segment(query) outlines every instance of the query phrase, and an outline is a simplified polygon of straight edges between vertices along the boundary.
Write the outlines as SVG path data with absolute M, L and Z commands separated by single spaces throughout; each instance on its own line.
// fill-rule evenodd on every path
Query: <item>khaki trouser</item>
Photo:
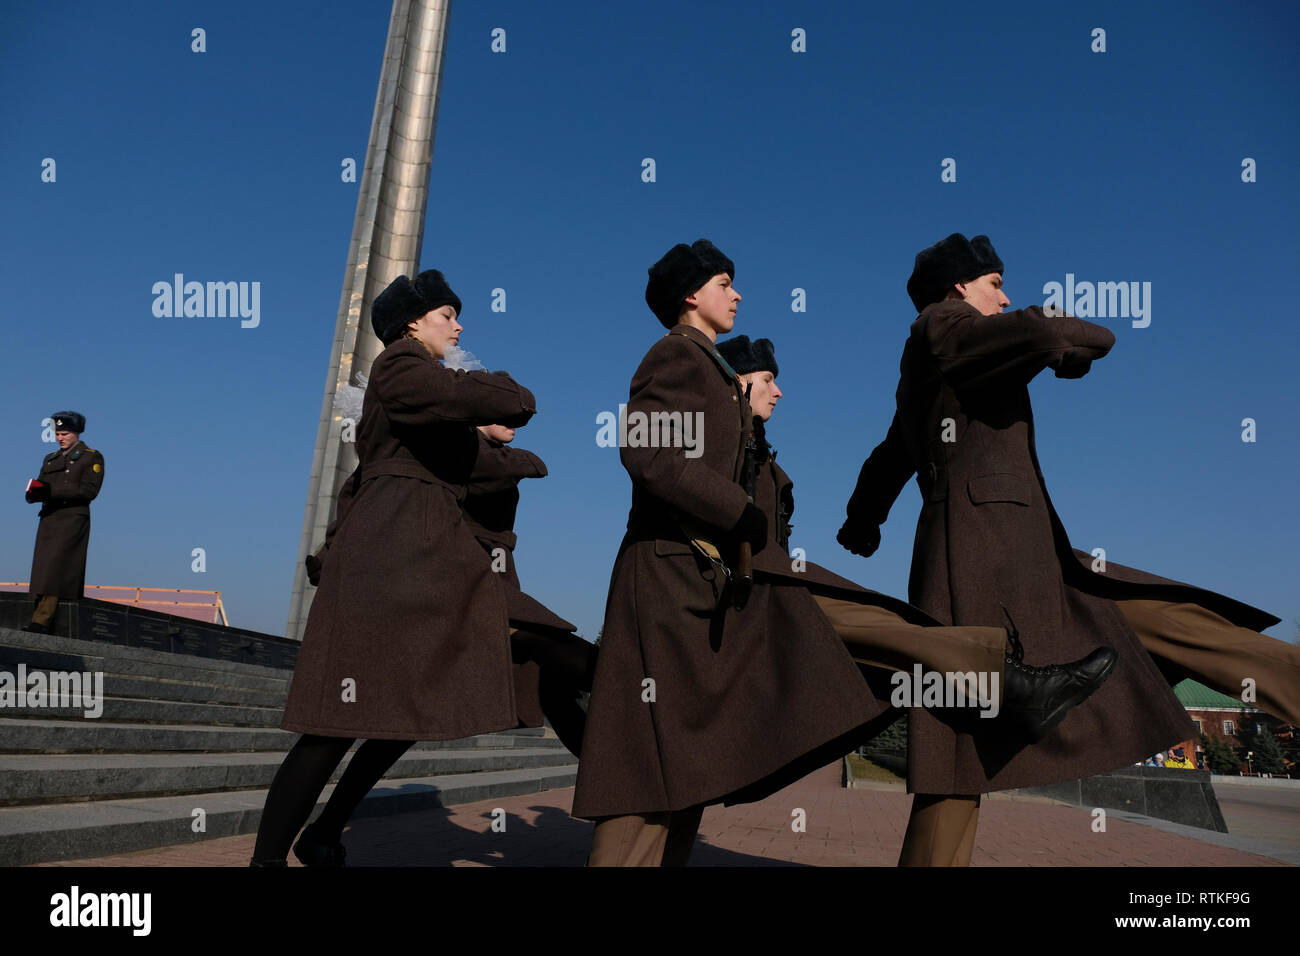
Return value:
M 925 627 L 909 623 L 885 608 L 814 594 L 814 598 L 857 663 L 893 670 L 910 672 L 917 661 L 928 670 L 944 673 L 986 672 L 998 674 L 999 704 L 1004 683 L 1002 677 L 1007 645 L 1007 633 L 1003 628 L 981 626 Z
M 695 841 L 703 810 L 702 805 L 678 811 L 602 818 L 595 827 L 587 866 L 623 866 L 634 867 L 686 865 Z
M 1240 698 L 1246 677 L 1254 680 L 1258 707 L 1267 713 L 1293 724 L 1300 723 L 1300 648 L 1238 626 L 1199 605 L 1150 600 L 1123 600 L 1115 602 L 1149 654 L 1174 664 L 1181 671 L 1223 693 Z M 979 806 L 978 797 L 916 794 L 900 858 L 899 866 L 968 866 L 973 846 Z
M 1241 699 L 1244 679 L 1253 679 L 1256 697 L 1254 704 L 1267 713 L 1289 723 L 1300 725 L 1300 647 L 1235 625 L 1218 615 L 1198 605 L 1147 600 L 1123 600 L 1116 603 L 1148 653 L 1171 663 L 1183 673 L 1227 695 Z
M 59 600 L 58 595 L 41 595 L 37 597 L 36 604 L 31 623 L 48 628 L 51 626 L 57 611 Z
M 1003 670 L 1007 647 L 1007 632 L 998 626 L 924 627 L 911 624 L 882 607 L 814 595 L 818 604 L 857 663 L 909 672 L 918 661 L 925 669 L 943 673 L 986 672 L 998 674 L 999 704 L 1005 687 Z M 900 866 L 969 866 L 978 822 L 979 797 L 915 794 L 899 861 Z
M 969 866 L 974 844 L 979 812 L 980 800 L 979 796 L 949 796 L 948 795 L 914 794 L 911 812 L 900 855 L 899 866 Z

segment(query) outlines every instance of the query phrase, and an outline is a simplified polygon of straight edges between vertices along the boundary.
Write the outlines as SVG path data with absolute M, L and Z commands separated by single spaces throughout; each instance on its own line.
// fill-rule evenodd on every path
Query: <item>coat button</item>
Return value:
M 934 482 L 937 478 L 937 470 L 934 462 L 929 462 L 926 467 L 926 474 L 929 481 Z

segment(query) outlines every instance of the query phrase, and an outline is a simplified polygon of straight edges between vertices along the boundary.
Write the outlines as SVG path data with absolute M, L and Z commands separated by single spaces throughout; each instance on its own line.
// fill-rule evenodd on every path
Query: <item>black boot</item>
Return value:
M 294 854 L 303 865 L 309 867 L 345 867 L 346 850 L 341 843 L 326 843 L 319 840 L 315 828 L 315 823 L 305 828 L 293 848 Z
M 1002 715 L 1033 742 L 1038 742 L 1062 721 L 1070 709 L 1090 696 L 1106 679 L 1112 671 L 1118 656 L 1113 648 L 1103 647 L 1074 662 L 1058 665 L 1035 666 L 1023 664 L 1023 648 L 1013 627 L 1008 634 L 1012 650 L 1005 658 Z
M 49 626 L 32 622 L 22 628 L 23 631 L 27 632 L 31 632 L 39 634 L 50 634 L 51 630 Z
M 252 859 L 248 865 L 252 868 L 287 868 L 287 861 L 280 859 L 272 859 L 262 860 Z

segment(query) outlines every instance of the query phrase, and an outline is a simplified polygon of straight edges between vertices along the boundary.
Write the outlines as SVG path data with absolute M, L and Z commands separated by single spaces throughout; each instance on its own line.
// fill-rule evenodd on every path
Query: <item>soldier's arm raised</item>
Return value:
M 706 449 L 696 457 L 688 457 L 683 435 L 670 423 L 667 443 L 661 433 L 658 447 L 621 447 L 620 457 L 632 480 L 666 503 L 695 520 L 727 531 L 734 528 L 747 508 L 747 496 L 738 483 L 705 462 L 711 457 L 731 462 L 739 448 L 720 450 Z M 649 352 L 633 377 L 626 411 L 630 422 L 634 415 L 644 414 L 647 422 L 656 422 L 655 413 L 662 413 L 662 419 L 671 423 L 673 412 L 683 421 L 694 414 L 734 416 L 739 424 L 739 407 L 730 403 L 709 407 L 706 383 L 721 373 L 698 346 L 681 336 L 665 336 Z M 703 442 L 702 433 L 694 441 Z
M 984 315 L 963 301 L 951 300 L 929 307 L 921 316 L 927 343 L 944 380 L 957 389 L 975 389 L 1006 384 L 1025 384 L 1046 367 L 1056 369 L 1059 377 L 1082 377 L 1094 360 L 1104 357 L 1115 343 L 1114 335 L 1103 326 L 1071 317 L 1049 317 L 1037 306 L 1002 314 Z
M 385 350 L 372 366 L 368 388 L 374 392 L 392 423 L 404 425 L 421 425 L 456 422 L 478 425 L 495 423 L 515 427 L 525 424 L 537 410 L 532 393 L 503 372 L 470 371 L 446 369 L 429 355 L 416 352 L 421 346 L 416 344 L 408 348 Z

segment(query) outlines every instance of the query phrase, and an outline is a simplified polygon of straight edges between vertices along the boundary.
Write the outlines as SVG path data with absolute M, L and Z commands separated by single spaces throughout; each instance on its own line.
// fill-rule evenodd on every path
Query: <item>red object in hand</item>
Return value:
M 49 486 L 38 479 L 30 479 L 27 484 L 25 497 L 28 503 L 36 503 L 49 500 L 50 494 L 50 490 Z

